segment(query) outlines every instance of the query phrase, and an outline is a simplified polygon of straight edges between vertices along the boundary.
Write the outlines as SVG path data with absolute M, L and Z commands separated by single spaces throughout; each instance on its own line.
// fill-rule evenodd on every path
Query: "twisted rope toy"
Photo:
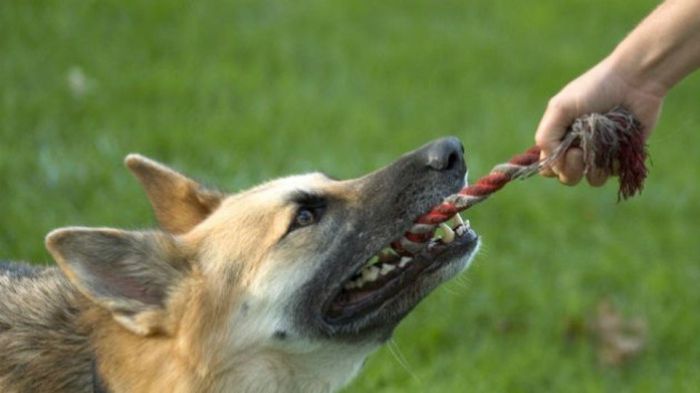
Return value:
M 618 173 L 619 180 L 618 201 L 627 199 L 642 191 L 647 172 L 645 163 L 647 152 L 641 124 L 632 113 L 620 106 L 604 114 L 589 114 L 576 119 L 559 145 L 547 158 L 540 160 L 540 148 L 535 146 L 503 163 L 494 167 L 489 174 L 477 180 L 474 184 L 466 186 L 456 194 L 449 196 L 440 204 L 427 213 L 418 218 L 402 239 L 392 243 L 392 248 L 401 256 L 412 256 L 422 251 L 433 236 L 437 226 L 463 211 L 483 201 L 513 180 L 529 178 L 554 161 L 560 158 L 570 147 L 579 146 L 583 150 L 585 174 L 592 168 L 604 169 L 609 173 Z

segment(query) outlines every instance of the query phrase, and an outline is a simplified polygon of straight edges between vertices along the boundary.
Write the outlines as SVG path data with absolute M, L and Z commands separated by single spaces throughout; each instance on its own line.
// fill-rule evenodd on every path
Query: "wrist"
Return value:
M 620 44 L 607 58 L 602 61 L 603 65 L 611 75 L 613 75 L 634 90 L 660 98 L 663 98 L 673 86 L 672 77 L 666 74 L 665 70 L 660 65 L 663 55 L 659 53 L 632 51 Z
M 700 66 L 700 1 L 694 0 L 664 1 L 628 35 L 615 49 L 609 59 L 615 67 L 620 70 L 620 75 L 633 86 L 644 92 L 653 94 L 658 97 L 663 97 L 667 91 Z

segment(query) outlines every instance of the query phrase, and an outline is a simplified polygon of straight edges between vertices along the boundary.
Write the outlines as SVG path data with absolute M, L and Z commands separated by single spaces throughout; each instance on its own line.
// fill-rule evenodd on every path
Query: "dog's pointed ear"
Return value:
M 131 232 L 105 228 L 95 229 L 74 227 L 55 230 L 46 236 L 46 246 L 62 270 L 72 283 L 86 296 L 95 303 L 111 312 L 115 320 L 131 331 L 139 335 L 146 335 L 171 332 L 174 323 L 168 310 L 169 296 L 178 286 L 182 285 L 190 269 L 190 264 L 184 256 L 173 237 L 161 232 Z
M 165 230 L 174 234 L 186 233 L 212 213 L 220 204 L 225 196 L 220 192 L 206 189 L 195 181 L 162 164 L 137 154 L 129 154 L 125 160 L 125 164 L 137 178 L 144 188 L 160 225 Z

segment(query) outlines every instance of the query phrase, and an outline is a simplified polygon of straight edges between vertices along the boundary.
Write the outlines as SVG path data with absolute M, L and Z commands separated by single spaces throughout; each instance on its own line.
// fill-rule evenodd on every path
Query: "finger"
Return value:
M 545 166 L 541 168 L 539 174 L 544 177 L 558 177 L 558 175 L 554 172 L 552 168 L 548 166 Z
M 559 173 L 559 179 L 561 183 L 571 186 L 578 184 L 583 176 L 584 168 L 583 153 L 580 148 L 575 147 L 570 149 L 565 153 L 564 164 Z
M 604 185 L 607 181 L 609 174 L 606 170 L 597 168 L 590 168 L 586 175 L 587 181 L 591 186 L 595 187 L 599 187 Z
M 544 157 L 549 156 L 553 150 L 557 147 L 564 136 L 568 127 L 573 121 L 575 117 L 575 107 L 569 109 L 570 105 L 568 105 L 560 99 L 556 98 L 551 99 L 539 124 L 535 136 L 535 140 L 536 144 L 544 154 Z
M 565 156 L 568 152 L 564 152 L 564 153 L 554 160 L 550 161 L 546 166 L 548 173 L 552 175 L 549 177 L 559 177 L 563 170 L 565 165 Z M 545 153 L 541 152 L 541 157 L 543 157 Z
M 552 169 L 550 165 L 546 165 L 541 168 L 539 173 L 541 176 L 548 177 L 558 177 L 557 173 L 554 172 L 553 167 Z M 540 161 L 544 160 L 546 157 L 545 153 L 541 151 L 540 154 Z

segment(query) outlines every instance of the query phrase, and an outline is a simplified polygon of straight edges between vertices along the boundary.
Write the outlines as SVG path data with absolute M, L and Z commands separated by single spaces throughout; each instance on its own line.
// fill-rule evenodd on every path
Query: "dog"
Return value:
M 415 219 L 464 186 L 466 170 L 462 144 L 455 138 L 442 138 L 404 155 L 384 168 L 354 180 L 336 180 L 317 172 L 278 179 L 232 195 L 205 187 L 182 174 L 148 158 L 132 154 L 124 161 L 144 188 L 161 229 L 133 231 L 105 228 L 68 227 L 49 232 L 44 243 L 59 267 L 38 267 L 20 264 L 0 264 L 0 391 L 8 393 L 279 392 L 336 392 L 359 372 L 367 356 L 388 339 L 399 322 L 432 290 L 464 269 L 476 254 L 481 240 L 468 224 L 458 224 L 452 237 L 434 238 L 425 251 L 411 258 L 390 252 L 390 244 L 401 237 Z

